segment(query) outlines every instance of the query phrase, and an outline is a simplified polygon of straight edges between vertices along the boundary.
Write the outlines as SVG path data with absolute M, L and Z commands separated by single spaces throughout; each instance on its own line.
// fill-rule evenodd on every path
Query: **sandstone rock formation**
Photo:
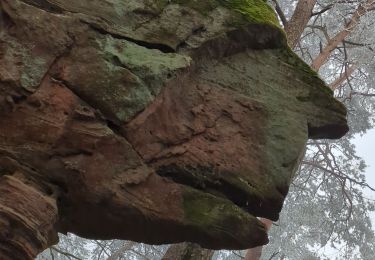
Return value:
M 0 259 L 31 259 L 44 249 L 57 242 L 57 232 L 71 232 L 87 238 L 104 239 L 118 238 L 156 244 L 192 241 L 208 248 L 241 249 L 268 243 L 264 226 L 255 217 L 263 217 L 276 220 L 308 138 L 340 138 L 347 130 L 346 111 L 316 74 L 290 50 L 273 11 L 261 0 L 210 0 L 204 1 L 182 0 L 80 0 L 0 0 Z

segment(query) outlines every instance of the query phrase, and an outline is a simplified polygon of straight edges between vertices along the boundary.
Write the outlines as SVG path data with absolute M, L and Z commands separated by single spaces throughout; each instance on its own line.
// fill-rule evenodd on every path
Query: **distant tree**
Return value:
M 284 23 L 290 45 L 307 62 L 330 84 L 331 89 L 335 91 L 336 97 L 344 102 L 348 108 L 348 115 L 351 131 L 345 138 L 338 141 L 308 141 L 306 155 L 292 185 L 279 221 L 273 225 L 270 235 L 270 243 L 263 252 L 263 259 L 372 259 L 375 252 L 374 234 L 369 217 L 369 212 L 374 210 L 374 202 L 364 197 L 362 189 L 373 189 L 367 185 L 364 174 L 365 164 L 355 153 L 355 148 L 351 141 L 354 134 L 363 133 L 374 126 L 374 99 L 375 93 L 373 76 L 375 65 L 375 32 L 373 28 L 375 20 L 375 1 L 337 1 L 294 0 L 279 2 L 273 1 L 280 18 Z

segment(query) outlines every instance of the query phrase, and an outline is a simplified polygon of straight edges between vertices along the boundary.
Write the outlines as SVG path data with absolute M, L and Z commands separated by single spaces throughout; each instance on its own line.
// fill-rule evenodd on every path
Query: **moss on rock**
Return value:
M 317 72 L 315 71 L 307 64 L 288 46 L 279 50 L 278 49 L 279 56 L 281 61 L 293 67 L 296 77 L 302 81 L 310 86 L 309 91 L 309 95 L 304 97 L 297 97 L 298 100 L 304 102 L 310 102 L 314 103 L 317 107 L 330 107 L 330 109 L 335 111 L 341 114 L 346 114 L 346 109 L 344 105 L 336 100 L 333 95 L 333 92 L 319 76 Z
M 238 248 L 238 245 L 245 244 L 251 247 L 267 243 L 268 241 L 264 226 L 259 222 L 257 218 L 238 207 L 230 201 L 226 199 L 217 197 L 185 186 L 183 197 L 183 206 L 186 223 L 191 226 L 191 230 L 205 230 L 204 234 L 198 237 L 200 243 L 204 245 L 207 239 L 211 239 L 220 240 L 220 233 L 224 233 L 231 234 L 235 229 L 237 233 L 232 236 L 232 241 L 226 241 L 226 248 Z
M 172 0 L 171 3 L 180 5 L 188 7 L 204 15 L 206 15 L 213 10 L 219 6 L 223 6 L 229 9 L 239 13 L 243 16 L 244 20 L 237 19 L 238 23 L 238 27 L 246 23 L 268 24 L 280 28 L 278 20 L 274 11 L 265 1 L 261 0 L 210 0 L 206 1 L 186 0 Z M 164 3 L 166 1 L 159 1 Z
M 249 22 L 261 24 L 269 24 L 280 28 L 278 20 L 274 11 L 265 1 L 261 0 L 217 0 L 220 2 L 226 7 L 242 14 L 246 19 Z
M 223 221 L 227 221 L 229 219 L 228 216 L 230 214 L 233 221 L 228 221 L 225 226 L 228 228 L 228 232 L 231 230 L 236 230 L 236 228 L 231 226 L 237 223 L 242 222 L 242 223 L 252 218 L 256 221 L 255 217 L 247 213 L 238 207 L 234 205 L 231 201 L 224 199 L 216 197 L 216 196 L 186 187 L 184 194 L 184 198 L 183 205 L 185 215 L 185 219 L 193 225 L 199 228 L 203 227 L 208 228 L 217 226 L 221 226 Z M 216 234 L 214 228 L 211 232 L 212 235 Z

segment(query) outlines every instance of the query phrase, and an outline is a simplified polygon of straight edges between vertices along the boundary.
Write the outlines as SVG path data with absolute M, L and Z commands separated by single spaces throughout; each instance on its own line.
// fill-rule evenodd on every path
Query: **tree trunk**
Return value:
M 351 65 L 350 67 L 346 68 L 344 72 L 336 79 L 329 85 L 332 90 L 335 90 L 342 86 L 342 84 L 348 80 L 348 79 L 353 73 L 357 68 L 356 65 Z
M 245 257 L 245 260 L 259 260 L 261 256 L 262 252 L 262 246 L 257 246 L 259 247 L 252 248 L 247 250 Z M 267 233 L 271 227 L 273 222 L 270 220 L 263 218 L 260 219 L 260 220 L 264 225 L 266 227 Z
M 313 61 L 311 65 L 312 68 L 318 71 L 327 61 L 333 50 L 337 48 L 339 44 L 341 44 L 347 36 L 349 36 L 356 26 L 359 24 L 361 16 L 365 15 L 364 14 L 375 6 L 375 0 L 367 0 L 365 4 L 360 4 L 357 9 L 352 16 L 349 22 L 345 25 L 343 29 L 332 38 L 328 42 L 321 52 Z
M 162 260 L 210 260 L 214 254 L 214 250 L 205 249 L 196 244 L 190 243 L 184 242 L 186 243 L 175 244 L 170 246 L 167 251 Z
M 286 23 L 285 30 L 286 32 L 289 45 L 293 48 L 296 46 L 299 41 L 301 36 L 307 25 L 311 17 L 313 9 L 316 3 L 316 0 L 299 0 L 297 4 L 296 8 L 291 18 L 287 24 Z

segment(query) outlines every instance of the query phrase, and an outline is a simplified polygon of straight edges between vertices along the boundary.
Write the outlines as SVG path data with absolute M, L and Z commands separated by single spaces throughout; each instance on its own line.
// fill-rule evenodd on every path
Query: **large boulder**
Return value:
M 273 10 L 262 0 L 209 0 L 205 1 L 183 0 L 105 0 L 0 0 L 0 242 L 0 259 L 31 259 L 42 250 L 57 242 L 57 232 L 71 232 L 87 238 L 100 239 L 125 239 L 155 244 L 191 241 L 208 248 L 244 249 L 267 243 L 265 228 L 257 218 L 277 219 L 308 138 L 339 138 L 348 130 L 345 107 L 333 98 L 333 93 L 317 75 L 290 50 Z

